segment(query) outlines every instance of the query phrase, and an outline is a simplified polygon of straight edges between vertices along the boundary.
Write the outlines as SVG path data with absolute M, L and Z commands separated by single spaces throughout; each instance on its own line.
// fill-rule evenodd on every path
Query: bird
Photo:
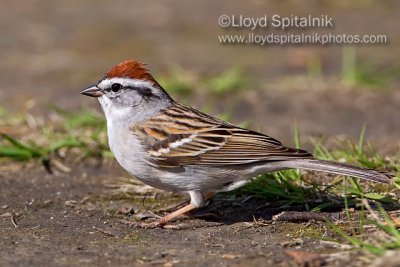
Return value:
M 290 169 L 316 171 L 360 178 L 380 183 L 391 183 L 391 177 L 386 173 L 349 164 L 317 159 L 308 151 L 286 146 L 279 141 L 265 134 L 237 126 L 175 101 L 153 77 L 146 65 L 138 61 L 131 59 L 122 62 L 112 68 L 98 81 L 81 91 L 83 95 L 97 98 L 105 115 L 109 147 L 119 164 L 130 174 L 144 183 L 158 189 L 189 194 L 191 203 L 151 223 L 139 223 L 135 226 L 148 228 L 165 226 L 168 222 L 185 213 L 204 206 L 205 201 L 218 192 L 234 190 L 244 185 L 257 175 Z

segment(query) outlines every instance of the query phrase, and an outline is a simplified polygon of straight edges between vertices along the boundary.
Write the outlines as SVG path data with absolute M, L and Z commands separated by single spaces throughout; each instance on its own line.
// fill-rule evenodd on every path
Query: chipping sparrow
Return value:
M 309 152 L 284 146 L 279 141 L 261 133 L 241 128 L 174 101 L 152 76 L 142 63 L 129 59 L 119 64 L 106 73 L 104 78 L 82 91 L 81 93 L 98 99 L 106 116 L 109 146 L 121 166 L 136 178 L 153 187 L 170 191 L 187 192 L 191 198 L 190 204 L 164 217 L 154 225 L 161 226 L 177 216 L 204 205 L 204 201 L 218 191 L 229 191 L 244 185 L 253 177 L 259 174 L 294 168 L 305 170 L 310 170 L 357 177 L 388 184 L 391 180 L 386 174 L 373 170 L 341 163 L 315 159 Z

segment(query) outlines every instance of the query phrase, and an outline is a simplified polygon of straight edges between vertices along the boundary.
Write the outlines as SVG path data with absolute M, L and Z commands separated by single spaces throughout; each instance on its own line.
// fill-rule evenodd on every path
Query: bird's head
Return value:
M 172 100 L 163 88 L 156 81 L 142 63 L 134 60 L 127 60 L 111 68 L 102 79 L 83 90 L 80 94 L 98 98 L 99 101 L 105 113 L 107 120 L 120 116 L 140 116 L 139 111 L 144 115 L 150 112 L 152 113 L 168 105 Z

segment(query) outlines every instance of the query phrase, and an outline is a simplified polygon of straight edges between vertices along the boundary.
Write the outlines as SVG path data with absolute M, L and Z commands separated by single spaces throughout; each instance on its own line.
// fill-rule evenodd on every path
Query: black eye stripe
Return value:
M 142 88 L 140 91 L 141 94 L 145 96 L 152 96 L 153 94 L 151 89 L 149 88 Z
M 131 89 L 136 91 L 140 94 L 144 96 L 150 97 L 148 96 L 153 96 L 152 90 L 150 88 L 146 87 L 135 87 L 129 86 L 125 88 Z

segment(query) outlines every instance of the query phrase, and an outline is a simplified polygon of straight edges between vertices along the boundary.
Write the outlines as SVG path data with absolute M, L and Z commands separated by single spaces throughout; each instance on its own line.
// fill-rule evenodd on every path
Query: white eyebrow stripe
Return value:
M 146 87 L 153 87 L 154 83 L 150 81 L 146 81 L 137 79 L 129 78 L 124 78 L 117 77 L 113 78 L 107 78 L 101 81 L 97 86 L 102 89 L 106 89 L 110 87 L 114 83 L 118 83 L 125 87 L 137 87 L 141 88 Z

